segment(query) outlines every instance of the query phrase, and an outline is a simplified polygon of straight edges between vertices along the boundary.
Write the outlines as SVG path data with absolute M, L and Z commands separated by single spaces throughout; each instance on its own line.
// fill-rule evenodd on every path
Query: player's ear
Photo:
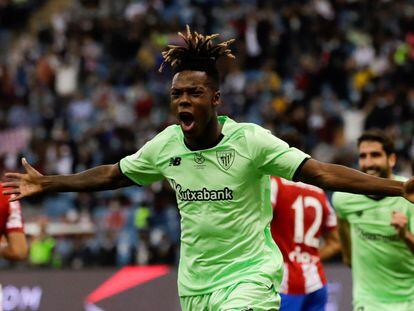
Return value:
M 214 92 L 213 99 L 213 106 L 216 107 L 220 104 L 220 96 L 221 94 L 219 90 L 217 90 Z
M 388 157 L 388 163 L 389 167 L 393 168 L 396 164 L 396 155 L 395 153 L 391 153 Z

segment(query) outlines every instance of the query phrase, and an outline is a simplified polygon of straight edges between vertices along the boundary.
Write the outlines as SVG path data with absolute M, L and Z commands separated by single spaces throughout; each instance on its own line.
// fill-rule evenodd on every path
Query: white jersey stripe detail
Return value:
M 302 267 L 303 274 L 305 282 L 305 293 L 307 294 L 315 291 L 323 287 L 323 283 L 319 274 L 318 268 L 317 264 L 313 263 L 308 263 L 310 264 L 303 264 Z
M 9 216 L 6 225 L 7 230 L 8 229 L 12 229 L 21 228 L 23 227 L 23 222 L 21 212 L 21 207 L 19 203 L 20 202 L 15 201 L 11 202 L 10 201 Z

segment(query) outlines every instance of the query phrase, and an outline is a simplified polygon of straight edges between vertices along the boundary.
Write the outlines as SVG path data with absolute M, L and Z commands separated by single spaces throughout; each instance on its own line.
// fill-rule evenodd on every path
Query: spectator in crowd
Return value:
M 52 266 L 54 257 L 54 249 L 56 245 L 56 242 L 54 238 L 50 236 L 47 230 L 48 223 L 46 219 L 42 218 L 38 221 L 39 229 L 39 234 L 35 237 L 33 239 L 30 244 L 29 259 L 30 263 L 34 266 L 39 267 L 45 267 Z

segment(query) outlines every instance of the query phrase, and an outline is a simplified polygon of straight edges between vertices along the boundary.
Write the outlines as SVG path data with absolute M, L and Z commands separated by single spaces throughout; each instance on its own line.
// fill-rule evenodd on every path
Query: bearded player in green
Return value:
M 69 191 L 90 191 L 114 189 L 135 184 L 146 185 L 167 178 L 176 193 L 176 197 L 181 216 L 181 253 L 178 278 L 178 288 L 182 309 L 190 311 L 212 310 L 279 310 L 280 301 L 278 293 L 282 272 L 283 259 L 271 236 L 269 226 L 272 215 L 270 200 L 270 175 L 280 176 L 290 180 L 295 179 L 327 189 L 392 196 L 404 196 L 414 201 L 414 179 L 407 183 L 374 177 L 342 166 L 321 163 L 273 136 L 266 130 L 254 124 L 238 123 L 227 117 L 217 115 L 217 108 L 220 102 L 219 78 L 216 62 L 220 57 L 234 58 L 228 46 L 233 40 L 217 44 L 212 41 L 218 35 L 206 36 L 191 31 L 188 27 L 186 35 L 181 35 L 185 42 L 184 46 L 170 46 L 163 52 L 164 64 L 170 64 L 174 72 L 171 89 L 171 109 L 179 124 L 169 126 L 142 147 L 138 152 L 123 159 L 117 164 L 99 166 L 73 175 L 43 176 L 22 159 L 26 174 L 8 173 L 7 178 L 15 179 L 5 184 L 14 189 L 7 192 L 15 194 L 17 199 L 44 192 Z
M 339 219 L 339 225 L 344 257 L 344 261 L 352 266 L 353 282 L 353 302 L 355 311 L 414 311 L 414 234 L 414 205 L 400 197 L 392 197 L 360 195 L 336 192 L 333 196 L 333 203 Z M 359 156 L 359 166 L 362 171 L 371 175 L 396 180 L 404 181 L 404 178 L 392 174 L 392 170 L 397 161 L 392 141 L 382 131 L 376 130 L 366 131 L 358 140 Z

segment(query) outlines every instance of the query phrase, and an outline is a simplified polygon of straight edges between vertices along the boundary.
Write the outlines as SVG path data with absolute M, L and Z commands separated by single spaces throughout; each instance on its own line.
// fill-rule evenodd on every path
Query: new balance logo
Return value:
M 172 157 L 171 159 L 170 157 L 169 166 L 179 166 L 181 163 L 181 157 Z

